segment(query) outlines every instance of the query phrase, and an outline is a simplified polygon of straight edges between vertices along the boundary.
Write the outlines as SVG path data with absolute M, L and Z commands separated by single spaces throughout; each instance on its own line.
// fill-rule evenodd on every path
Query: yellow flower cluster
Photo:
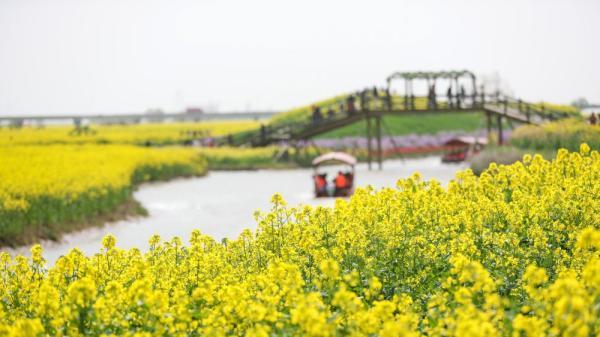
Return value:
M 57 336 L 405 336 L 515 337 L 528 336 L 599 336 L 600 330 L 600 154 L 583 145 L 577 154 L 561 150 L 551 163 L 536 155 L 509 166 L 493 165 L 478 178 L 469 171 L 459 173 L 446 189 L 435 181 L 423 181 L 418 174 L 398 182 L 396 188 L 359 189 L 349 201 L 338 199 L 334 207 L 288 207 L 279 195 L 274 196 L 269 213 L 257 213 L 258 231 L 244 231 L 237 239 L 218 242 L 195 230 L 186 246 L 178 238 L 165 242 L 154 236 L 147 251 L 119 249 L 114 237 L 105 238 L 103 251 L 87 258 L 77 248 L 59 259 L 53 267 L 46 267 L 39 246 L 33 247 L 31 259 L 0 254 L 0 335 Z
M 60 145 L 32 146 L 0 146 L 0 157 L 2 161 L 0 168 L 0 242 L 11 244 L 11 240 L 18 236 L 24 231 L 36 229 L 45 230 L 47 226 L 62 223 L 66 220 L 74 220 L 110 210 L 131 196 L 133 184 L 143 181 L 189 175 L 204 174 L 207 165 L 205 161 L 194 149 L 172 148 L 147 148 L 124 145 Z
M 256 121 L 208 121 L 195 123 L 176 123 L 117 125 L 91 125 L 79 133 L 71 126 L 24 127 L 16 129 L 0 128 L 0 145 L 51 144 L 83 144 L 87 143 L 102 144 L 110 143 L 127 144 L 173 144 L 204 137 L 216 137 L 239 132 L 257 129 L 260 123 Z
M 592 149 L 600 149 L 600 126 L 596 125 L 591 125 L 582 120 L 573 118 L 544 124 L 540 126 L 530 125 L 525 125 L 516 129 L 511 136 L 511 143 L 519 147 L 538 150 L 547 149 L 565 148 L 574 151 L 578 148 L 581 143 L 587 143 Z
M 268 168 L 276 167 L 276 157 L 279 152 L 279 147 L 270 146 L 272 147 L 252 148 L 218 147 L 209 147 L 201 148 L 199 151 L 207 160 L 211 169 L 245 169 Z

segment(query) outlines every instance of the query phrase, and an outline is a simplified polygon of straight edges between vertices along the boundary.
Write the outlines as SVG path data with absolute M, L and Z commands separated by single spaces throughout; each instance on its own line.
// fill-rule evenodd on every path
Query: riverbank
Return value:
M 506 165 L 511 164 L 517 161 L 521 161 L 524 155 L 528 154 L 532 155 L 537 153 L 549 160 L 555 158 L 557 151 L 562 148 L 572 151 L 579 151 L 581 144 L 586 143 L 592 150 L 596 150 L 600 149 L 600 126 L 596 125 L 590 125 L 580 119 L 573 118 L 544 124 L 540 126 L 532 125 L 524 125 L 519 127 L 512 132 L 508 144 L 503 146 L 488 146 L 479 154 L 469 159 L 472 170 L 478 175 L 493 162 Z
M 250 148 L 206 148 L 199 151 L 207 160 L 210 171 L 278 170 L 309 168 L 312 167 L 312 160 L 317 156 L 321 154 L 333 151 L 339 151 L 346 152 L 356 157 L 359 163 L 368 163 L 368 153 L 366 149 L 348 148 L 312 148 L 300 150 L 300 153 L 296 153 L 294 149 L 288 149 L 286 154 L 282 154 L 286 149 L 268 148 L 262 148 L 258 149 Z M 412 159 L 441 155 L 449 148 L 442 146 L 425 146 L 421 147 L 405 147 L 383 150 L 383 160 L 406 159 Z M 377 159 L 373 153 L 372 163 L 376 163 Z
M 325 139 L 316 139 L 309 142 L 301 142 L 298 149 L 284 146 L 272 146 L 260 148 L 204 147 L 199 150 L 202 155 L 206 157 L 210 170 L 246 170 L 269 169 L 280 169 L 310 167 L 313 159 L 320 154 L 332 151 L 339 151 L 346 152 L 354 156 L 361 162 L 366 162 L 368 158 L 367 151 L 367 139 L 363 136 L 349 136 L 349 137 Z M 449 149 L 444 145 L 448 140 L 459 137 L 480 137 L 485 134 L 485 130 L 477 130 L 475 131 L 448 131 L 431 134 L 424 134 L 412 133 L 399 136 L 389 136 L 383 137 L 381 144 L 384 159 L 403 158 L 413 158 L 441 154 Z M 504 133 L 507 139 L 510 134 L 510 130 Z M 377 155 L 373 154 L 374 161 Z
M 249 170 L 270 169 L 286 169 L 303 167 L 305 161 L 295 160 L 284 154 L 284 149 L 274 146 L 259 148 L 243 148 L 221 147 L 211 147 L 201 148 L 199 152 L 207 161 L 209 170 L 214 171 Z
M 556 150 L 560 148 L 564 148 L 573 151 L 578 151 L 581 143 L 586 143 L 593 150 L 600 149 L 600 125 L 589 125 L 586 120 L 580 118 L 573 118 L 544 124 L 539 126 L 533 125 L 525 125 L 517 128 L 511 137 L 510 143 L 515 146 L 521 148 L 537 150 Z
M 148 216 L 148 210 L 138 201 L 131 195 L 126 199 L 121 201 L 112 209 L 107 210 L 94 215 L 87 216 L 81 219 L 70 219 L 60 223 L 51 223 L 47 226 L 42 227 L 38 226 L 25 226 L 21 236 L 12 241 L 18 245 L 29 244 L 43 240 L 49 240 L 55 242 L 59 242 L 65 234 L 77 232 L 88 228 L 102 226 L 109 223 Z
M 41 239 L 59 239 L 64 233 L 101 223 L 109 219 L 121 219 L 133 215 L 139 215 L 145 213 L 132 198 L 133 192 L 139 184 L 145 182 L 166 180 L 178 177 L 200 176 L 207 173 L 207 161 L 193 149 L 185 148 L 148 148 L 120 145 L 52 145 L 50 146 L 0 146 L 0 155 L 3 159 L 3 164 L 0 168 L 0 213 L 0 246 L 14 246 L 34 242 Z
M 501 165 L 509 165 L 522 160 L 524 155 L 537 153 L 536 151 L 531 149 L 523 149 L 513 146 L 508 145 L 504 146 L 495 146 L 488 146 L 482 151 L 476 155 L 468 159 L 469 164 L 471 169 L 476 175 L 480 175 L 484 170 L 488 168 L 491 163 L 495 163 Z M 553 159 L 553 151 L 546 151 L 542 153 L 538 152 L 546 159 Z

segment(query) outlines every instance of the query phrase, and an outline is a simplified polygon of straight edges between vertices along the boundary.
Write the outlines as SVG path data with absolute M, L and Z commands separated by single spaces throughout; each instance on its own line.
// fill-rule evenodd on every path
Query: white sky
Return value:
M 600 103 L 600 0 L 462 1 L 304 0 L 300 1 L 258 0 L 0 0 L 0 115 L 140 112 L 157 107 L 170 111 L 182 110 L 186 106 L 205 106 L 226 110 L 286 109 L 340 93 L 374 85 L 383 85 L 386 76 L 397 70 L 433 70 L 470 69 L 479 74 L 498 73 L 516 94 L 526 99 L 567 103 L 581 96 Z

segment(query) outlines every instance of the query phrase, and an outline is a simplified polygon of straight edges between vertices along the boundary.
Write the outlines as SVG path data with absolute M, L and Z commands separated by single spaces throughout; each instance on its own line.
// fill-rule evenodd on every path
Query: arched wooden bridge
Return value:
M 417 72 L 393 73 L 387 80 L 388 86 L 384 89 L 367 89 L 350 95 L 330 106 L 320 106 L 318 111 L 313 111 L 312 117 L 300 122 L 263 125 L 260 130 L 220 139 L 219 143 L 228 143 L 235 146 L 249 146 L 258 147 L 283 142 L 292 143 L 309 139 L 315 136 L 364 120 L 367 125 L 367 150 L 371 159 L 373 151 L 371 140 L 375 140 L 375 151 L 381 164 L 382 117 L 388 115 L 425 114 L 438 114 L 462 112 L 469 113 L 484 113 L 486 117 L 488 134 L 492 133 L 492 125 L 496 124 L 498 135 L 497 139 L 499 144 L 503 143 L 502 121 L 506 120 L 520 123 L 537 124 L 570 116 L 568 112 L 552 110 L 542 104 L 527 102 L 498 93 L 486 94 L 484 88 L 477 86 L 475 75 L 468 71 L 452 71 L 448 72 Z M 425 96 L 414 96 L 413 83 L 418 80 L 425 81 L 429 93 Z M 400 94 L 392 92 L 392 83 L 398 80 L 404 81 L 404 91 Z M 445 81 L 445 94 L 439 94 L 435 87 Z M 465 89 L 465 84 L 469 85 L 469 90 Z

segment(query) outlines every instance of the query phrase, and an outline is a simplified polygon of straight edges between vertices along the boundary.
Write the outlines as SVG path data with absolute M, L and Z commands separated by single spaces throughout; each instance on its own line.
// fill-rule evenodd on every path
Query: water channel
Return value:
M 194 228 L 219 240 L 225 237 L 234 238 L 245 228 L 255 229 L 256 225 L 252 216 L 255 210 L 269 211 L 271 194 L 280 192 L 289 205 L 309 204 L 314 205 L 333 205 L 334 198 L 314 198 L 311 181 L 312 169 L 294 169 L 289 170 L 227 171 L 210 172 L 206 177 L 173 180 L 168 182 L 152 183 L 140 186 L 133 196 L 150 212 L 148 216 L 121 221 L 64 235 L 60 242 L 45 241 L 41 243 L 44 249 L 44 255 L 50 264 L 76 246 L 88 255 L 99 252 L 103 235 L 111 233 L 117 237 L 117 245 L 122 248 L 137 247 L 145 251 L 149 238 L 155 233 L 167 240 L 177 235 L 186 241 Z M 386 186 L 393 187 L 398 179 L 410 176 L 413 172 L 418 171 L 427 179 L 434 178 L 445 184 L 451 179 L 457 171 L 465 168 L 466 164 L 442 164 L 439 157 L 425 157 L 425 158 L 385 161 L 383 171 L 374 170 L 369 171 L 365 163 L 357 165 L 355 182 L 357 186 L 371 185 L 377 188 Z M 9 252 L 29 255 L 29 247 L 21 247 Z M 330 177 L 336 172 L 336 167 L 327 168 Z

